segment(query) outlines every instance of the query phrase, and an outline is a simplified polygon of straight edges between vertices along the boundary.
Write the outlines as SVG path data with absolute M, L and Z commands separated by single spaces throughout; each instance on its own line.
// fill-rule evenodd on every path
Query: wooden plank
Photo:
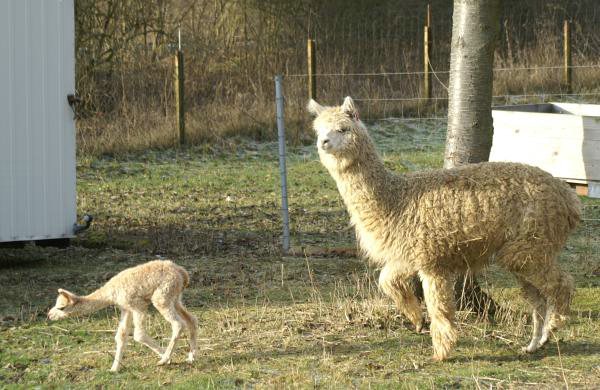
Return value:
M 490 161 L 510 161 L 524 163 L 540 167 L 555 176 L 571 181 L 585 184 L 595 180 L 600 182 L 600 105 L 564 103 L 526 105 L 497 107 L 492 111 L 494 122 L 494 135 Z
M 581 196 L 587 196 L 588 194 L 588 189 L 587 185 L 583 184 L 577 184 L 574 186 L 577 194 Z
M 517 137 L 504 136 L 495 133 L 489 161 L 508 161 L 519 162 L 537 166 L 558 177 L 573 178 L 584 180 L 600 180 L 600 141 L 585 143 L 580 143 L 567 140 L 564 142 L 559 139 L 547 139 L 521 136 Z
M 557 159 L 579 159 L 592 162 L 596 160 L 600 159 L 600 141 L 587 141 L 575 140 L 551 138 L 547 139 L 542 139 L 534 137 L 505 134 L 494 134 L 493 143 L 491 155 L 504 154 L 509 156 L 518 152 L 522 152 L 527 155 L 532 156 L 536 156 L 541 154 L 545 156 L 553 156 Z
M 574 115 L 535 113 L 496 111 L 492 111 L 495 133 L 511 132 L 515 133 L 525 133 L 532 137 L 545 138 L 600 140 L 600 119 L 593 117 L 583 117 Z

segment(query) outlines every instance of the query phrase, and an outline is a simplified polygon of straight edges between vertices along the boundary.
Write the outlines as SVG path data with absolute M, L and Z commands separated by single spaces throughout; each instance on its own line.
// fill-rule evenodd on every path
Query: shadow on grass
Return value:
M 448 361 L 453 362 L 462 363 L 474 361 L 503 362 L 528 361 L 538 361 L 550 357 L 587 356 L 596 356 L 600 355 L 600 343 L 574 342 L 564 342 L 552 342 L 546 345 L 534 353 L 526 353 L 522 352 L 517 348 L 510 348 L 515 351 L 513 354 L 505 355 L 478 354 L 471 355 L 467 357 L 458 356 L 449 358 Z M 523 345 L 526 345 L 524 340 Z
M 380 350 L 392 350 L 395 352 L 399 352 L 399 340 L 395 338 L 388 338 L 388 339 L 361 344 L 349 342 L 341 342 L 335 345 L 330 345 L 324 348 L 317 339 L 303 346 L 293 347 L 286 347 L 285 349 L 275 348 L 268 350 L 253 349 L 252 351 L 239 353 L 228 353 L 218 357 L 208 358 L 211 363 L 218 366 L 223 365 L 250 362 L 255 360 L 264 361 L 270 361 L 273 359 L 289 357 L 322 356 L 324 353 L 332 355 L 359 355 L 362 353 Z M 415 333 L 411 335 L 411 342 L 415 345 L 420 344 L 419 338 L 422 336 Z
M 401 353 L 403 347 L 399 345 L 401 340 L 391 337 L 384 340 L 365 343 L 344 342 L 323 348 L 316 340 L 309 344 L 299 347 L 289 347 L 284 349 L 254 350 L 250 352 L 230 353 L 209 360 L 213 364 L 219 365 L 252 361 L 256 360 L 263 361 L 268 361 L 279 358 L 309 356 L 319 356 L 325 353 L 333 355 L 359 355 L 363 353 L 381 351 L 396 354 Z M 555 343 L 547 346 L 532 354 L 526 354 L 516 350 L 512 353 L 507 355 L 477 354 L 466 356 L 451 356 L 445 363 L 471 363 L 475 361 L 493 363 L 505 363 L 523 361 L 539 361 L 549 357 L 590 356 L 598 356 L 600 352 L 600 343 L 571 342 L 565 343 L 560 342 L 558 349 Z M 414 348 L 425 345 L 426 351 L 426 364 L 443 364 L 443 362 L 435 362 L 428 357 L 432 353 L 429 335 L 418 334 L 408 331 L 402 338 L 402 344 L 411 344 L 412 348 L 407 348 L 406 352 L 414 355 Z

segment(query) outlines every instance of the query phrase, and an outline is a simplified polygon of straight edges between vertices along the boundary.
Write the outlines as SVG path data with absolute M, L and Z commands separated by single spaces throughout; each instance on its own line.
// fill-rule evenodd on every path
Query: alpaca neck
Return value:
M 360 157 L 350 162 L 337 164 L 337 169 L 329 170 L 336 182 L 341 195 L 350 213 L 354 217 L 364 217 L 374 212 L 378 214 L 388 208 L 386 201 L 389 196 L 389 187 L 392 181 L 396 181 L 399 179 L 386 169 L 372 142 L 363 142 L 363 147 L 359 155 Z
M 85 314 L 92 313 L 108 306 L 112 304 L 112 300 L 109 295 L 104 289 L 105 288 L 101 288 L 88 295 L 79 297 L 79 301 L 77 305 L 77 314 Z

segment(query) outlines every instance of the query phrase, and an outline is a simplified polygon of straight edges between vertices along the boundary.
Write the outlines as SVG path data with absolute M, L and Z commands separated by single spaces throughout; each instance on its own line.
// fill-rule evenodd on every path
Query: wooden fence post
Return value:
M 424 65 L 423 72 L 424 70 L 423 79 L 423 95 L 426 102 L 430 102 L 432 91 L 432 76 L 430 70 L 430 58 L 432 42 L 431 41 L 431 7 L 428 3 L 427 8 L 426 23 L 424 27 L 424 51 L 423 60 L 424 58 L 423 67 Z
M 570 28 L 570 24 L 568 20 L 564 20 L 563 33 L 563 38 L 564 66 L 564 74 L 563 76 L 564 84 L 567 90 L 567 94 L 572 92 L 572 66 L 571 49 Z
M 178 50 L 174 58 L 174 82 L 175 100 L 176 110 L 177 126 L 179 133 L 179 144 L 184 146 L 186 142 L 185 131 L 185 112 L 184 73 L 184 56 L 182 50 Z
M 315 44 L 314 40 L 309 38 L 307 42 L 307 62 L 308 70 L 307 68 L 308 80 L 308 99 L 317 99 L 316 92 L 316 65 Z

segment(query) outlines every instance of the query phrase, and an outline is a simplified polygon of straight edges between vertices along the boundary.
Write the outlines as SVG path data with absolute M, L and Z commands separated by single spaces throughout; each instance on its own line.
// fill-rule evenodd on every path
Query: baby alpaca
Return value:
M 314 123 L 320 160 L 334 179 L 350 215 L 361 248 L 371 260 L 382 268 L 379 279 L 380 289 L 392 299 L 419 331 L 424 326 L 420 304 L 411 287 L 411 281 L 415 274 L 422 280 L 426 306 L 431 320 L 431 336 L 436 360 L 446 359 L 457 338 L 453 285 L 455 275 L 464 272 L 477 273 L 493 261 L 515 275 L 533 310 L 533 332 L 530 344 L 523 349 L 532 353 L 546 343 L 551 332 L 565 321 L 574 289 L 572 277 L 559 268 L 556 259 L 568 236 L 580 220 L 580 200 L 566 184 L 538 168 L 516 163 L 481 163 L 445 170 L 434 170 L 398 175 L 386 170 L 351 98 L 347 97 L 341 107 L 324 107 L 312 100 L 308 108 L 316 117 Z
M 121 319 L 115 336 L 116 346 L 115 358 L 110 371 L 117 372 L 122 359 L 124 347 L 133 321 L 134 331 L 134 340 L 147 346 L 161 357 L 159 365 L 168 364 L 177 338 L 184 327 L 188 329 L 190 350 L 187 361 L 194 362 L 196 347 L 197 319 L 186 310 L 181 301 L 182 292 L 189 283 L 189 276 L 186 270 L 170 261 L 157 260 L 148 262 L 122 271 L 109 280 L 104 286 L 86 296 L 79 296 L 62 289 L 57 290 L 59 294 L 55 306 L 48 312 L 48 319 L 55 320 L 91 313 L 111 305 L 117 305 L 121 310 Z M 144 317 L 151 302 L 159 312 L 172 326 L 172 335 L 166 349 L 161 348 L 156 341 L 147 335 L 144 329 Z

